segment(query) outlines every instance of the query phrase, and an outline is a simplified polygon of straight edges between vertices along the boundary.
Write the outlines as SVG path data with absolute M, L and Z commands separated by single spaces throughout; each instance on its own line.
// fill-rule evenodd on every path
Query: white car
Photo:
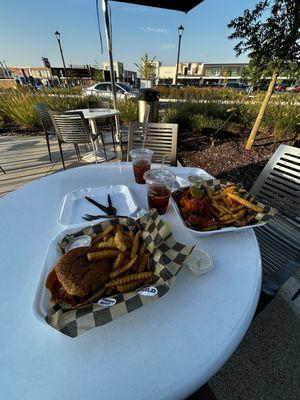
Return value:
M 96 96 L 104 97 L 108 98 L 112 98 L 111 82 L 99 82 L 87 88 L 83 88 L 83 94 L 87 96 L 91 95 Z M 129 98 L 137 98 L 139 94 L 138 90 L 133 89 L 131 86 L 125 83 L 120 82 L 116 82 L 117 99 L 118 98 L 122 99 Z

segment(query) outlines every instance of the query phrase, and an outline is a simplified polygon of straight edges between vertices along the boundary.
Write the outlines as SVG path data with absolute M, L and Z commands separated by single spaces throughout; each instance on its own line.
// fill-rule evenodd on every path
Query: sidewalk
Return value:
M 55 138 L 50 139 L 50 143 L 52 158 L 52 164 L 49 160 L 45 137 L 43 136 L 0 136 L 0 166 L 6 171 L 5 175 L 0 169 L 0 197 L 31 181 L 63 170 L 58 145 Z M 62 145 L 66 168 L 78 167 L 76 155 L 73 145 L 65 144 Z M 81 160 L 80 165 L 89 165 L 85 161 Z M 81 154 L 85 153 L 84 146 L 81 146 Z

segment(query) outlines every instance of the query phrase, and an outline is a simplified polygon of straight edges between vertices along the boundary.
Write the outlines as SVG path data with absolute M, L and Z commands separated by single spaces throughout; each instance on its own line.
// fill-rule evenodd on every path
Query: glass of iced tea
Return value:
M 130 155 L 132 160 L 133 169 L 136 183 L 140 184 L 144 184 L 146 183 L 143 176 L 146 171 L 150 170 L 151 164 L 151 160 L 153 153 L 153 151 L 149 149 L 145 148 L 137 148 L 139 149 L 134 149 L 130 151 Z
M 144 178 L 147 184 L 147 189 L 148 201 L 149 209 L 156 208 L 159 214 L 163 214 L 166 212 L 168 205 L 172 187 L 172 185 L 176 178 L 175 174 L 169 170 L 165 168 L 160 168 L 156 169 L 153 169 L 146 172 L 145 171 Z

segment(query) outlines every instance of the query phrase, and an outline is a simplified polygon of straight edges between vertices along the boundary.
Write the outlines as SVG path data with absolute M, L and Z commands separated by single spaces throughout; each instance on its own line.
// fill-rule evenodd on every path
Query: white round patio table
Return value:
M 147 207 L 145 185 L 135 185 L 131 165 L 127 163 L 106 163 L 67 170 L 35 181 L 0 199 L 1 237 L 1 270 L 0 291 L 2 299 L 0 306 L 1 324 L 0 334 L 1 358 L 0 381 L 1 398 L 8 400 L 51 400 L 59 398 L 65 400 L 126 399 L 184 399 L 207 381 L 226 361 L 241 341 L 253 317 L 260 291 L 261 281 L 261 265 L 259 249 L 252 229 L 236 233 L 219 234 L 201 239 L 192 237 L 177 218 L 171 204 L 163 218 L 171 224 L 174 237 L 187 244 L 194 244 L 208 252 L 212 258 L 215 267 L 206 275 L 195 276 L 184 267 L 168 293 L 157 301 L 152 303 L 101 327 L 93 329 L 74 339 L 66 336 L 35 319 L 32 309 L 33 299 L 49 243 L 63 228 L 57 222 L 58 214 L 64 194 L 76 189 L 111 184 L 124 184 L 129 186 L 139 206 Z M 177 176 L 186 177 L 193 172 L 191 168 L 173 168 Z
M 120 115 L 119 111 L 115 109 L 95 108 L 89 108 L 85 109 L 80 109 L 70 110 L 67 112 L 77 112 L 79 111 L 83 113 L 84 118 L 88 120 L 92 131 L 97 136 L 97 129 L 96 120 L 100 118 L 105 118 L 114 117 L 116 125 L 116 141 L 118 142 L 120 141 L 119 132 L 120 121 L 119 119 Z M 101 162 L 105 160 L 105 155 L 103 150 L 99 147 L 99 143 L 98 139 L 95 141 L 97 160 Z M 95 161 L 95 157 L 93 151 L 83 156 L 84 161 L 93 162 Z M 115 158 L 116 154 L 112 151 L 106 151 L 107 159 L 108 160 Z

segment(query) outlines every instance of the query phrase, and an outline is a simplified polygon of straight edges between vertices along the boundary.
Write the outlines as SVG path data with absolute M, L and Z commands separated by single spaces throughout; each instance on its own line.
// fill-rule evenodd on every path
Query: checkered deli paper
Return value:
M 254 204 L 262 208 L 263 210 L 262 212 L 258 212 L 251 210 L 248 211 L 248 214 L 254 216 L 253 223 L 251 224 L 254 228 L 257 223 L 262 221 L 266 222 L 267 221 L 274 217 L 277 212 L 278 211 L 274 208 L 264 204 L 258 201 L 248 192 L 239 184 L 235 185 L 238 195 L 243 198 L 250 201 Z M 234 184 L 233 183 L 223 179 L 213 179 L 201 182 L 205 186 L 209 188 L 214 192 L 215 192 L 230 186 Z M 180 194 L 185 188 L 182 188 L 172 193 L 172 197 L 173 197 L 177 206 L 177 201 Z M 183 223 L 188 227 L 194 230 L 200 230 L 190 224 L 186 221 L 182 219 Z M 232 226 L 239 227 L 239 221 L 238 221 Z M 178 211 L 180 213 L 179 208 Z
M 118 223 L 122 225 L 124 230 L 130 230 L 136 232 L 139 228 L 145 245 L 151 254 L 154 265 L 154 280 L 143 290 L 140 288 L 128 293 L 117 294 L 104 299 L 100 306 L 98 301 L 79 309 L 69 310 L 64 310 L 57 303 L 50 309 L 46 317 L 46 321 L 50 326 L 71 337 L 76 337 L 91 329 L 108 323 L 122 316 L 148 304 L 158 299 L 167 293 L 193 247 L 184 245 L 175 241 L 168 227 L 162 220 L 154 208 L 148 214 L 142 217 L 137 221 L 131 218 L 123 218 L 105 221 L 101 223 L 81 230 L 71 235 L 65 236 L 59 246 L 64 254 L 66 247 L 73 239 L 82 235 L 90 235 L 104 231 L 109 225 L 113 225 Z M 148 290 L 152 291 L 151 296 L 147 295 Z

